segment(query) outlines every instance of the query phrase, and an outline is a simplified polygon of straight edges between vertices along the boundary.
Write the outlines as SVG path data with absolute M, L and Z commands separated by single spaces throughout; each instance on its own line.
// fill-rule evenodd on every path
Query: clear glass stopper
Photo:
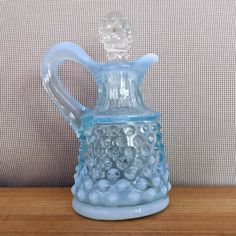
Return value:
M 113 11 L 113 12 L 108 13 L 104 19 L 102 24 L 100 28 L 99 29 L 99 34 L 101 43 L 103 43 L 106 54 L 108 60 L 127 60 L 129 56 L 128 51 L 130 49 L 132 41 L 132 32 L 130 26 L 130 25 L 127 20 L 122 14 L 122 13 L 117 11 Z

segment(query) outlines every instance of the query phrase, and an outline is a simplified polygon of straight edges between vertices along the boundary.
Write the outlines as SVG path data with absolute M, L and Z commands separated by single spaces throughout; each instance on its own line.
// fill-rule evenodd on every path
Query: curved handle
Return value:
M 64 43 L 59 43 L 50 48 L 43 59 L 41 66 L 41 75 L 43 82 L 44 87 L 47 92 L 64 117 L 74 129 L 78 124 L 78 120 L 80 116 L 84 111 L 89 109 L 83 105 L 73 98 L 65 89 L 60 81 L 58 70 L 60 65 L 66 60 L 70 60 L 78 62 L 84 66 L 90 71 L 96 69 L 96 63 L 87 55 L 85 51 L 78 46 L 72 43 L 68 42 L 62 42 Z

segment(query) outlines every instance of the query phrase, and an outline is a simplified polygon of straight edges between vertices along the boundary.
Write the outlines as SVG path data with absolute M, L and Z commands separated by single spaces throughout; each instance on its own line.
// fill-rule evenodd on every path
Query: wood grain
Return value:
M 112 222 L 100 221 L 91 220 L 80 216 L 73 211 L 71 207 L 71 195 L 70 188 L 0 188 L 0 236 L 16 235 L 18 236 L 39 235 L 81 235 L 88 236 L 92 235 L 97 236 L 123 236 L 184 235 L 236 235 L 236 187 L 222 187 L 218 188 L 214 187 L 209 188 L 181 187 L 174 187 L 170 193 L 170 206 L 164 211 L 154 215 L 138 219 Z

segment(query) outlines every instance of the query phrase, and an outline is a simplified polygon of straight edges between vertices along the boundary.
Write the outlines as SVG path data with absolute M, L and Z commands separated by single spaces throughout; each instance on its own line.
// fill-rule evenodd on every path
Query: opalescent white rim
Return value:
M 75 211 L 79 214 L 86 217 L 93 219 L 100 220 L 123 220 L 128 219 L 137 218 L 153 214 L 163 210 L 164 209 L 168 206 L 169 202 L 169 198 L 168 196 L 166 197 L 153 202 L 140 205 L 125 207 L 107 207 L 95 206 L 91 205 L 81 202 L 74 198 L 72 202 L 72 206 Z

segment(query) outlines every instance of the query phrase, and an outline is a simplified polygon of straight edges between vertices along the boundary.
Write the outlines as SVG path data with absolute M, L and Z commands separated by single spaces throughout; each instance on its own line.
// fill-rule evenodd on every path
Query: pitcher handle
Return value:
M 87 55 L 85 51 L 75 44 L 68 42 L 65 42 L 56 44 L 48 50 L 42 61 L 41 66 L 41 75 L 43 82 L 44 87 L 50 97 L 65 118 L 73 128 L 78 125 L 78 121 L 81 114 L 89 108 L 83 105 L 68 93 L 62 84 L 60 80 L 59 73 L 59 67 L 64 61 L 70 60 L 78 62 L 90 70 L 96 63 Z

